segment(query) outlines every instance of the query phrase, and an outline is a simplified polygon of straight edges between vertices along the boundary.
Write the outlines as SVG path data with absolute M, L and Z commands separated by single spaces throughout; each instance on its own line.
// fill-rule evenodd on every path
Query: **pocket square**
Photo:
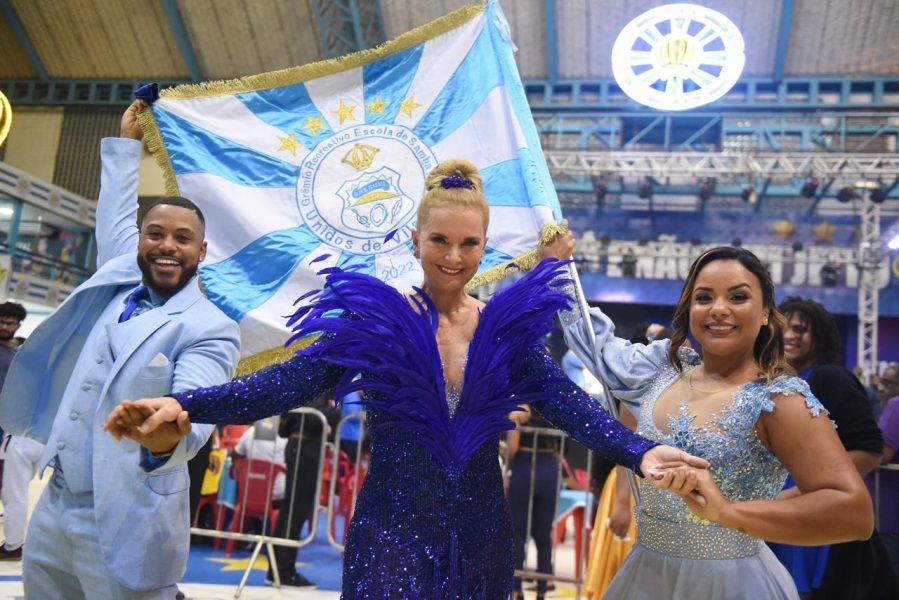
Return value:
M 168 365 L 170 361 L 168 359 L 163 353 L 159 353 L 149 362 L 148 366 L 153 367 L 157 367 L 164 366 Z

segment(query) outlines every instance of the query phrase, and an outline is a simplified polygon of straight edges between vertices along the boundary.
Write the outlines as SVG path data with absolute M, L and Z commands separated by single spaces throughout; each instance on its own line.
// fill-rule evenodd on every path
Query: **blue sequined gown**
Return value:
M 678 413 L 667 416 L 667 433 L 660 430 L 652 418 L 657 400 L 681 375 L 667 359 L 669 339 L 644 346 L 614 337 L 614 327 L 606 316 L 594 309 L 593 326 L 603 353 L 599 374 L 638 416 L 638 433 L 709 460 L 713 477 L 724 495 L 732 501 L 773 500 L 781 490 L 787 475 L 786 469 L 758 438 L 754 429 L 762 411 L 775 411 L 774 394 L 802 394 L 812 415 L 818 416 L 825 410 L 801 378 L 781 375 L 769 383 L 752 382 L 738 389 L 730 401 L 707 423 L 697 423 L 687 404 L 681 404 Z M 762 540 L 696 517 L 676 494 L 642 485 L 640 505 L 636 509 L 638 540 L 605 594 L 606 599 L 647 600 L 661 598 L 676 600 L 712 599 L 719 600 L 775 600 L 799 598 L 791 576 Z M 577 353 L 587 359 L 585 343 L 572 328 L 565 335 Z M 690 349 L 680 350 L 686 374 L 699 363 L 699 356 Z
M 345 271 L 332 272 L 312 307 L 297 314 L 297 336 L 316 331 L 324 333 L 319 341 L 290 361 L 225 385 L 176 395 L 194 422 L 248 422 L 301 405 L 320 394 L 335 391 L 338 398 L 353 389 L 363 389 L 371 433 L 371 463 L 348 534 L 343 572 L 343 599 L 505 599 L 512 591 L 514 555 L 511 519 L 504 495 L 498 457 L 498 436 L 512 426 L 506 415 L 519 404 L 529 402 L 558 427 L 618 463 L 635 469 L 646 450 L 655 445 L 622 427 L 566 377 L 538 344 L 557 310 L 567 307 L 557 261 L 547 261 L 492 299 L 483 311 L 470 347 L 463 382 L 457 401 L 448 400 L 436 339 L 437 315 L 426 296 L 414 311 L 405 297 L 372 277 Z

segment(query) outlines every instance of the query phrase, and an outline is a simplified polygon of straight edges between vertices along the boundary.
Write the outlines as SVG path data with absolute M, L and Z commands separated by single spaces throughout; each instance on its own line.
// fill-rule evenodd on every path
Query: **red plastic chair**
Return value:
M 360 463 L 358 471 L 358 482 L 354 463 L 349 462 L 344 475 L 338 479 L 337 499 L 338 503 L 334 512 L 335 518 L 331 520 L 332 535 L 336 536 L 336 531 L 335 524 L 336 516 L 341 516 L 344 518 L 343 541 L 345 543 L 349 525 L 354 509 L 354 490 L 357 498 L 363 486 L 367 471 L 364 465 L 367 461 L 360 459 Z
M 230 532 L 237 532 L 240 528 L 241 523 L 245 517 L 254 517 L 263 518 L 267 515 L 269 523 L 273 526 L 277 521 L 279 510 L 273 507 L 273 495 L 275 482 L 278 474 L 286 471 L 285 467 L 276 463 L 260 460 L 249 460 L 245 458 L 235 459 L 231 469 L 231 473 L 238 483 L 238 490 L 237 501 L 231 523 Z M 229 539 L 226 544 L 225 553 L 226 558 L 231 556 L 236 540 Z
M 251 425 L 225 425 L 222 431 L 220 446 L 223 449 L 229 452 L 235 447 L 243 434 Z

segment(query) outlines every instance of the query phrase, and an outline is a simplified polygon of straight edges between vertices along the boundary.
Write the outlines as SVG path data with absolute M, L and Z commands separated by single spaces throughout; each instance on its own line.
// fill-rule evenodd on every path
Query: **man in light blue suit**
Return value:
M 26 597 L 36 600 L 174 598 L 177 592 L 176 583 L 184 574 L 189 547 L 188 478 L 186 462 L 199 450 L 211 433 L 212 426 L 173 423 L 167 435 L 142 447 L 131 440 L 120 444 L 100 429 L 110 411 L 125 399 L 159 396 L 172 392 L 223 383 L 232 377 L 239 355 L 239 327 L 202 296 L 195 273 L 206 252 L 203 214 L 188 199 L 156 198 L 137 220 L 137 178 L 142 136 L 136 120 L 138 100 L 124 113 L 120 137 L 101 141 L 102 173 L 97 218 L 98 271 L 38 327 L 13 361 L 0 398 L 0 423 L 10 433 L 31 437 L 47 445 L 40 464 L 54 466 L 53 476 L 34 513 L 25 544 L 24 579 Z

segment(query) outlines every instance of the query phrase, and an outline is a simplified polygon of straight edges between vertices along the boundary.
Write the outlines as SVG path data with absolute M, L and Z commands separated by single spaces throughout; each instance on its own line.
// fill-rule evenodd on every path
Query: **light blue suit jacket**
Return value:
M 239 327 L 201 294 L 195 278 L 164 304 L 124 323 L 106 325 L 112 365 L 96 365 L 103 378 L 93 417 L 94 428 L 90 447 L 95 512 L 104 562 L 124 586 L 138 591 L 174 585 L 184 574 L 189 546 L 188 474 L 185 463 L 203 446 L 213 426 L 195 424 L 191 433 L 181 440 L 171 458 L 150 473 L 140 468 L 141 448 L 133 441 L 118 442 L 99 429 L 112 409 L 123 400 L 150 397 L 227 382 L 233 375 L 239 356 Z M 54 440 L 70 415 L 62 399 L 69 380 L 90 375 L 73 372 L 86 338 L 107 305 L 126 286 L 135 286 L 142 278 L 136 262 L 138 235 L 136 226 L 137 182 L 140 142 L 110 137 L 101 143 L 102 173 L 97 218 L 98 269 L 90 279 L 76 289 L 66 301 L 33 332 L 12 363 L 0 397 L 0 423 L 7 432 L 30 437 L 48 444 L 43 461 L 50 461 L 58 450 Z M 150 366 L 159 353 L 166 357 L 168 364 Z

